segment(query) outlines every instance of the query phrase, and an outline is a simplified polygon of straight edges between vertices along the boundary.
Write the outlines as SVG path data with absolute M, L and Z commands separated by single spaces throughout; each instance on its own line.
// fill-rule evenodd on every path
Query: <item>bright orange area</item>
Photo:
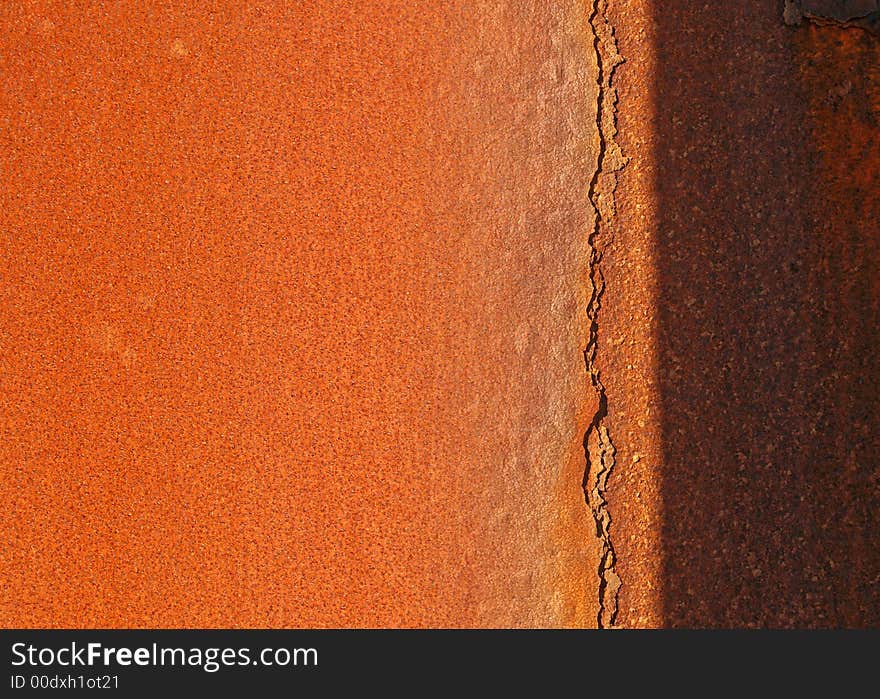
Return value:
M 228 0 L 223 2 L 4 3 L 0 9 L 0 127 L 0 231 L 0 461 L 2 480 L 0 622 L 12 627 L 578 625 L 595 621 L 595 552 L 581 486 L 587 390 L 584 368 L 586 235 L 593 225 L 586 189 L 595 161 L 595 66 L 585 9 L 580 2 L 549 3 L 321 2 L 267 4 Z

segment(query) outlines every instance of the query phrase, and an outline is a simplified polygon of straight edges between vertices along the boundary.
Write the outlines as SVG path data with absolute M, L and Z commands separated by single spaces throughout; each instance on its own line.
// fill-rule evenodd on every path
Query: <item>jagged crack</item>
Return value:
M 601 269 L 603 251 L 609 242 L 611 233 L 609 223 L 615 214 L 614 195 L 618 172 L 627 163 L 616 141 L 616 113 L 617 95 L 612 83 L 614 71 L 622 62 L 611 25 L 607 17 L 608 0 L 593 0 L 589 21 L 592 28 L 598 66 L 598 87 L 597 124 L 599 136 L 598 162 L 589 187 L 589 196 L 596 212 L 594 227 L 589 236 L 589 277 L 591 292 L 587 308 L 589 328 L 588 343 L 584 353 L 587 371 L 599 404 L 583 439 L 587 464 L 583 485 L 587 502 L 596 525 L 596 534 L 600 544 L 598 599 L 599 609 L 597 621 L 599 628 L 609 628 L 615 624 L 621 581 L 615 570 L 616 559 L 611 536 L 611 522 L 606 495 L 608 481 L 615 464 L 615 450 L 606 422 L 608 407 L 607 394 L 596 362 L 599 334 L 599 315 L 606 284 Z

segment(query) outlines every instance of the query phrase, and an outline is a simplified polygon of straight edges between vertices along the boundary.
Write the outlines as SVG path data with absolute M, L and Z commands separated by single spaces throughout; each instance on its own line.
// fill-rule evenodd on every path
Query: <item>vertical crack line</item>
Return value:
M 604 251 L 611 241 L 613 232 L 609 223 L 615 214 L 614 195 L 617 183 L 617 174 L 627 162 L 615 140 L 617 132 L 616 116 L 617 94 L 612 82 L 615 70 L 623 61 L 618 52 L 613 29 L 607 17 L 608 0 L 591 0 L 592 4 L 589 18 L 597 60 L 598 103 L 597 107 L 598 151 L 597 166 L 589 184 L 589 198 L 595 210 L 595 224 L 588 237 L 590 296 L 586 311 L 589 326 L 588 341 L 584 353 L 586 368 L 598 405 L 584 436 L 586 467 L 583 484 L 587 504 L 593 517 L 600 546 L 598 573 L 598 628 L 610 628 L 615 625 L 618 609 L 618 597 L 621 581 L 615 569 L 616 558 L 611 536 L 611 522 L 606 495 L 608 481 L 615 464 L 615 448 L 607 426 L 608 400 L 597 362 L 599 334 L 599 316 L 606 285 L 601 266 Z

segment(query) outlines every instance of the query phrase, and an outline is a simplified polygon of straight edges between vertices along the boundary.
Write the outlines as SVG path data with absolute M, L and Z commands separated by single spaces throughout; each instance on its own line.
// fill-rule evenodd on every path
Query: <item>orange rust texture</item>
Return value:
M 258 3 L 228 2 L 3 2 L 0 11 L 0 177 L 0 373 L 2 486 L 0 620 L 5 627 L 580 625 L 594 622 L 596 552 L 581 487 L 587 393 L 583 357 L 587 233 L 593 225 L 586 190 L 595 161 L 595 59 L 582 3 L 504 3 L 370 2 Z

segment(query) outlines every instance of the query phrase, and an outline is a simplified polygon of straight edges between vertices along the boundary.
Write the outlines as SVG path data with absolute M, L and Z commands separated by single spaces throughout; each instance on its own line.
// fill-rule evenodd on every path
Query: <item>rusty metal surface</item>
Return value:
M 644 0 L 549 3 L 364 3 L 258 4 L 231 0 L 215 3 L 0 4 L 0 177 L 0 461 L 2 480 L 0 620 L 7 626 L 509 626 L 778 627 L 880 626 L 880 197 L 880 39 L 867 31 L 877 4 L 803 2 L 712 5 Z

